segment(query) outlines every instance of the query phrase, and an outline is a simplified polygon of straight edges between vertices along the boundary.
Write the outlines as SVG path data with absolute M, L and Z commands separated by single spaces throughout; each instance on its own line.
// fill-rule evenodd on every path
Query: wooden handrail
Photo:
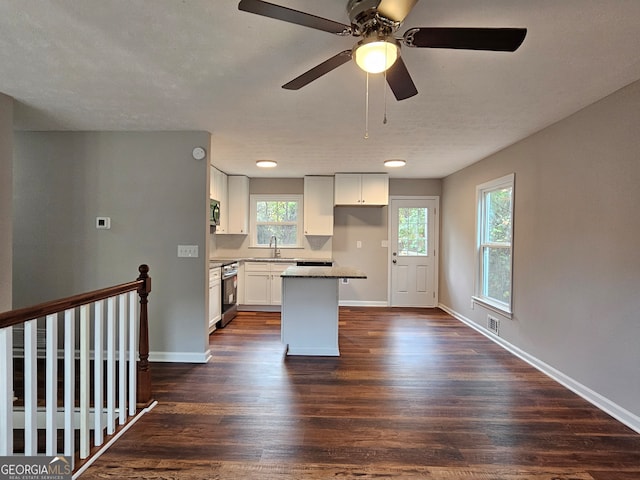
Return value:
M 24 322 L 69 309 L 77 307 L 124 293 L 137 290 L 140 291 L 150 292 L 150 279 L 147 274 L 149 270 L 147 265 L 142 265 L 139 267 L 140 277 L 134 281 L 85 293 L 80 294 L 28 307 L 0 313 L 0 328 L 3 328 L 20 324 Z M 143 278 L 143 266 L 145 275 Z
M 137 290 L 140 300 L 139 333 L 139 351 L 137 391 L 137 405 L 147 405 L 151 403 L 151 374 L 148 359 L 149 354 L 148 323 L 148 296 L 151 290 L 151 279 L 148 275 L 149 267 L 144 264 L 138 267 L 139 277 L 134 281 L 73 296 L 11 311 L 0 313 L 0 328 L 18 325 L 25 322 L 115 296 Z

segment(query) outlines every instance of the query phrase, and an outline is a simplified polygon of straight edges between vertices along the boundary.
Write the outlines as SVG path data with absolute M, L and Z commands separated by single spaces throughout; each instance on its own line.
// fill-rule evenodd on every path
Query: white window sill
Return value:
M 510 319 L 513 318 L 513 313 L 511 309 L 502 304 L 496 303 L 498 302 L 493 302 L 487 299 L 475 296 L 472 296 L 472 301 L 494 312 Z

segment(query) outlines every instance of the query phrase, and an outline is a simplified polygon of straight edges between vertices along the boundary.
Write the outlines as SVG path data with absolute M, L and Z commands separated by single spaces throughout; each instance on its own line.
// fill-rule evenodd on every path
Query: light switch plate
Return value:
M 178 254 L 177 252 L 178 257 L 180 257 L 195 258 L 199 256 L 198 250 L 198 246 L 196 245 L 178 245 Z

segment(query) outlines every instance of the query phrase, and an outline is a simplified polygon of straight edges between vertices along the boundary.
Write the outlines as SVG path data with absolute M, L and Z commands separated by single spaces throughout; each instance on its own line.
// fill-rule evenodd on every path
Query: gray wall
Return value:
M 12 309 L 12 213 L 13 141 L 13 99 L 0 93 L 0 312 Z
M 502 319 L 500 336 L 511 344 L 635 415 L 640 416 L 640 294 L 640 213 L 640 82 L 636 82 L 591 106 L 492 156 L 444 179 L 443 188 L 441 247 L 440 300 L 443 305 L 481 326 L 486 326 L 487 311 L 478 305 L 470 309 L 475 263 L 475 186 L 481 183 L 515 171 L 513 319 Z
M 382 241 L 388 241 L 388 207 L 362 207 L 340 206 L 334 208 L 333 258 L 338 265 L 355 267 L 367 273 L 367 280 L 351 280 L 348 285 L 340 284 L 340 303 L 345 304 L 373 304 L 386 305 L 388 301 L 388 247 L 382 247 Z M 441 192 L 441 179 L 403 179 L 391 178 L 389 184 L 389 194 L 397 196 L 439 196 Z M 357 241 L 362 241 L 362 247 L 357 249 Z
M 196 161 L 190 155 L 195 145 L 209 146 L 210 134 L 205 132 L 15 132 L 14 190 L 14 262 L 13 287 L 14 307 L 19 307 L 132 280 L 136 277 L 138 264 L 149 263 L 152 282 L 150 301 L 150 346 L 152 357 L 202 361 L 208 348 L 206 329 L 208 213 L 208 160 Z M 200 258 L 177 258 L 177 244 L 199 245 Z M 111 230 L 99 230 L 95 227 L 95 216 L 111 216 Z

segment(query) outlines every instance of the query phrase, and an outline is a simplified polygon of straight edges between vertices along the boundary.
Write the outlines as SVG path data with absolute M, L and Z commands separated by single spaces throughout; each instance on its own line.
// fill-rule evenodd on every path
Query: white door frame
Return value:
M 389 197 L 388 218 L 388 231 L 387 238 L 389 239 L 388 252 L 388 279 L 387 302 L 387 306 L 391 306 L 392 290 L 392 262 L 393 258 L 391 241 L 392 237 L 392 219 L 393 211 L 392 204 L 393 200 L 434 200 L 436 205 L 434 215 L 434 238 L 432 244 L 434 248 L 434 289 L 435 295 L 434 304 L 437 308 L 439 304 L 439 259 L 440 215 L 440 196 L 409 196 L 395 195 Z

